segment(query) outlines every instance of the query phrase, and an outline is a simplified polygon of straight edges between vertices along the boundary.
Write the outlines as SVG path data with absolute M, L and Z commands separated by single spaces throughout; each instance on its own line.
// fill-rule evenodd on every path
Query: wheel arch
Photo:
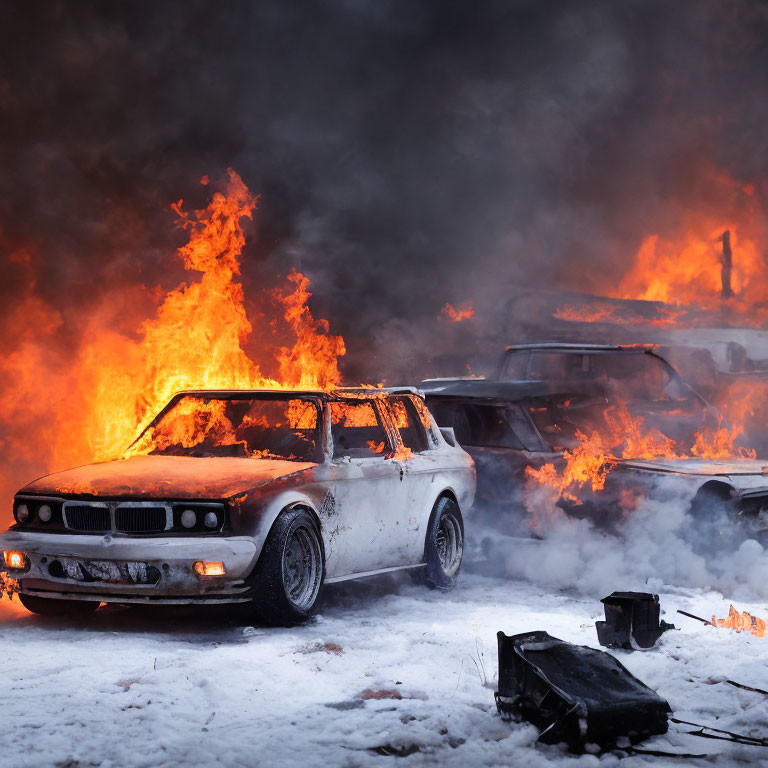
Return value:
M 268 517 L 270 524 L 266 525 L 267 518 L 262 518 L 258 536 L 258 553 L 255 557 L 249 573 L 245 580 L 249 584 L 253 585 L 257 573 L 264 554 L 265 545 L 276 524 L 284 513 L 295 510 L 305 512 L 312 517 L 317 527 L 318 535 L 321 551 L 323 570 L 323 583 L 325 579 L 326 563 L 326 551 L 322 525 L 318 514 L 311 504 L 306 500 L 301 499 L 288 502 L 280 507 L 273 508 Z
M 690 502 L 689 509 L 689 514 L 696 516 L 706 515 L 711 512 L 715 505 L 732 505 L 734 501 L 735 488 L 728 482 L 721 480 L 709 480 L 699 486 Z
M 292 503 L 283 508 L 275 517 L 272 526 L 274 525 L 282 514 L 288 511 L 297 510 L 306 512 L 314 521 L 317 528 L 318 535 L 323 561 L 323 566 L 325 567 L 326 558 L 325 545 L 322 522 L 319 515 L 312 505 L 306 502 L 301 500 Z
M 426 530 L 428 534 L 436 513 L 438 504 L 442 498 L 446 498 L 454 502 L 458 511 L 462 535 L 465 536 L 465 525 L 463 512 L 456 493 L 450 487 L 446 487 L 437 494 L 432 504 L 427 522 Z
M 255 569 L 261 557 L 266 542 L 275 525 L 282 514 L 295 509 L 307 512 L 313 519 L 317 527 L 324 564 L 326 555 L 322 521 L 310 499 L 302 494 L 281 494 L 270 501 L 269 505 L 262 511 L 256 529 L 251 536 L 257 548 L 257 554 L 253 563 L 253 568 Z
M 701 485 L 697 490 L 694 498 L 701 496 L 710 495 L 724 501 L 731 500 L 735 489 L 730 483 L 722 480 L 709 480 Z

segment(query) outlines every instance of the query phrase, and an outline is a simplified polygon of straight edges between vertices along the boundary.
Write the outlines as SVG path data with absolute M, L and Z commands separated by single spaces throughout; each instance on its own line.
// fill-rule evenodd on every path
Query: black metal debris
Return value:
M 572 750 L 581 751 L 587 743 L 611 747 L 619 737 L 627 737 L 633 743 L 667 731 L 667 714 L 670 710 L 668 703 L 632 675 L 610 654 L 587 647 L 574 645 L 553 637 L 542 630 L 510 636 L 498 632 L 499 662 L 499 679 L 496 703 L 501 715 L 531 722 L 541 730 L 539 741 L 550 744 L 565 742 Z
M 660 607 L 658 595 L 638 592 L 615 592 L 602 599 L 605 611 L 605 621 L 596 622 L 598 641 L 602 646 L 632 650 L 648 649 L 652 647 L 663 632 L 676 627 L 660 620 Z

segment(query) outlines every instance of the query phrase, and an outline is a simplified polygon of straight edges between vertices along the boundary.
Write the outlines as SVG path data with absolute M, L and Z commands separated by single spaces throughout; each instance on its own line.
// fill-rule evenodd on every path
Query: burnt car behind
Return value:
M 529 482 L 524 475 L 527 467 L 538 469 L 550 462 L 557 468 L 564 467 L 564 451 L 577 446 L 577 432 L 588 432 L 614 403 L 621 403 L 628 413 L 681 445 L 690 444 L 697 429 L 715 428 L 722 423 L 718 411 L 682 379 L 676 370 L 649 345 L 615 346 L 544 343 L 507 347 L 492 379 L 465 378 L 422 381 L 428 406 L 440 425 L 453 427 L 457 440 L 475 459 L 478 479 L 478 513 L 499 525 L 499 512 L 508 509 L 522 509 Z M 605 489 L 593 492 L 589 484 L 576 491 L 576 499 L 561 497 L 557 503 L 574 516 L 588 516 L 607 526 L 619 520 L 621 499 L 628 489 L 646 492 L 663 476 L 678 476 L 691 485 L 692 510 L 700 515 L 726 512 L 739 518 L 756 538 L 766 540 L 768 496 L 765 461 L 736 457 L 725 459 L 683 458 L 622 458 L 606 478 Z
M 464 517 L 473 504 L 476 476 L 471 458 L 442 434 L 416 389 L 393 390 L 180 392 L 152 421 L 122 459 L 89 465 L 43 477 L 20 489 L 14 500 L 15 525 L 0 538 L 6 575 L 14 581 L 22 604 L 39 614 L 88 613 L 103 602 L 157 604 L 246 603 L 263 618 L 289 622 L 304 619 L 314 611 L 324 584 L 395 570 L 409 570 L 415 580 L 435 588 L 450 589 L 458 576 L 463 551 Z

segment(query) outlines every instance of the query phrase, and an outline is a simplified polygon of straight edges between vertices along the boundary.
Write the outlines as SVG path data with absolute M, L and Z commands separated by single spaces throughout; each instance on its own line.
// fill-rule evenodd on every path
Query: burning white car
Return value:
M 250 603 L 260 616 L 286 622 L 302 620 L 315 610 L 323 584 L 398 570 L 409 570 L 416 580 L 434 588 L 449 589 L 455 584 L 462 561 L 465 515 L 472 505 L 475 491 L 474 461 L 453 441 L 451 431 L 438 429 L 418 390 L 404 389 L 351 389 L 332 392 L 280 391 L 196 391 L 177 394 L 143 432 L 124 458 L 49 475 L 27 485 L 14 498 L 15 525 L 0 538 L 5 568 L 26 608 L 41 614 L 88 614 L 104 602 L 156 604 Z

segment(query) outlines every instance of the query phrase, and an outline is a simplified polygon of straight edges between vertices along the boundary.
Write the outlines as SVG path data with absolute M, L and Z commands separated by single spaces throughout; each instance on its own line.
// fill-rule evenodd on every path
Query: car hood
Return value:
M 640 459 L 622 460 L 619 465 L 626 468 L 657 472 L 690 475 L 704 475 L 708 476 L 719 475 L 751 475 L 764 476 L 768 475 L 768 460 L 741 459 L 737 458 L 718 459 L 682 458 L 680 459 L 668 459 L 648 460 Z
M 92 464 L 45 476 L 25 486 L 20 492 L 51 495 L 83 495 L 138 498 L 203 498 L 222 499 L 234 496 L 270 482 L 314 468 L 316 463 L 267 459 L 226 457 L 204 458 L 169 456 L 143 456 Z

